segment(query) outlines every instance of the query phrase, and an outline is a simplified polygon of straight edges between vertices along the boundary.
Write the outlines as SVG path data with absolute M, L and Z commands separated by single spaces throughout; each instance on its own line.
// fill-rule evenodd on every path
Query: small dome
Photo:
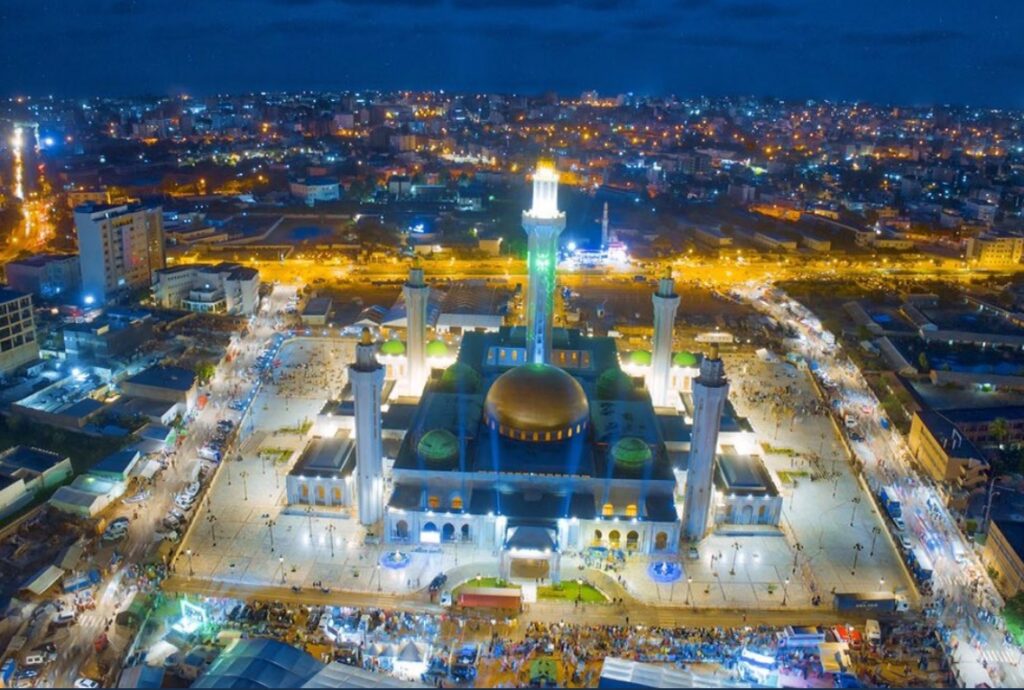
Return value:
M 417 452 L 420 458 L 432 469 L 441 469 L 453 467 L 457 461 L 459 450 L 459 445 L 457 437 L 449 431 L 444 429 L 434 429 L 423 435 L 417 445 Z
M 380 350 L 381 355 L 394 356 L 404 355 L 406 352 L 406 346 L 401 340 L 395 339 L 391 339 L 381 343 Z
M 611 448 L 611 457 L 617 468 L 628 473 L 639 473 L 645 465 L 652 459 L 653 455 L 650 446 L 640 438 L 632 437 L 623 437 Z
M 652 361 L 652 356 L 650 352 L 645 350 L 637 350 L 630 353 L 629 358 L 630 363 L 637 366 L 649 366 Z
M 439 389 L 446 392 L 468 394 L 479 393 L 481 386 L 481 380 L 479 374 L 470 366 L 462 362 L 456 362 L 445 369 L 441 377 Z
M 697 364 L 697 357 L 693 353 L 686 351 L 676 352 L 673 358 L 673 362 L 676 366 L 685 367 L 695 367 Z
M 557 441 L 566 439 L 582 432 L 589 420 L 589 403 L 582 387 L 573 377 L 560 368 L 544 364 L 525 364 L 509 370 L 497 378 L 491 386 L 485 400 L 485 412 L 487 424 L 504 436 L 526 441 Z
M 598 378 L 595 385 L 596 397 L 601 400 L 622 400 L 635 398 L 636 391 L 632 378 L 622 370 L 616 367 L 605 370 Z
M 436 339 L 429 342 L 426 346 L 426 357 L 443 358 L 448 356 L 449 352 L 448 345 L 442 340 Z

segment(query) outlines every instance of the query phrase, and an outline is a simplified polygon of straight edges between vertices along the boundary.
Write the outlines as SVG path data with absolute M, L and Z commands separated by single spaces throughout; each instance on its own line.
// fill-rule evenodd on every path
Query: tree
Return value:
M 1008 441 L 1010 433 L 1009 425 L 1006 419 L 998 416 L 990 425 L 989 432 L 996 443 L 1001 446 L 1005 444 Z
M 206 361 L 198 363 L 195 368 L 195 373 L 201 385 L 204 385 L 212 379 L 216 372 L 216 367 L 213 363 Z

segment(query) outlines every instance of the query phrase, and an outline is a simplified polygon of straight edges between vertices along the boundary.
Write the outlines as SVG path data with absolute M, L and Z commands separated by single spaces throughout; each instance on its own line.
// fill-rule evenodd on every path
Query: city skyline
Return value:
M 66 96 L 236 92 L 241 91 L 400 89 L 519 92 L 595 90 L 684 97 L 747 94 L 794 99 L 864 100 L 905 105 L 956 104 L 1012 108 L 1024 105 L 1014 78 L 1024 64 L 1024 54 L 1014 42 L 1014 28 L 1024 25 L 1024 7 L 1010 5 L 975 8 L 952 2 L 869 3 L 739 2 L 716 0 L 628 3 L 612 0 L 541 3 L 530 0 L 503 0 L 492 4 L 460 0 L 393 0 L 379 4 L 350 0 L 260 0 L 252 11 L 235 2 L 217 4 L 177 3 L 172 14 L 159 1 L 129 0 L 95 3 L 46 2 L 40 5 L 17 0 L 0 8 L 0 36 L 8 58 L 0 69 L 0 94 Z

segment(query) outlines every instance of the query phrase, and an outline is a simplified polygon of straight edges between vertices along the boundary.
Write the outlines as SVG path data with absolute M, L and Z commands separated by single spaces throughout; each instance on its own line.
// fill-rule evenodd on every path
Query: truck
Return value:
M 892 519 L 902 518 L 902 507 L 893 488 L 882 486 L 878 493 L 879 500 L 886 512 Z
M 480 608 L 521 610 L 522 594 L 520 588 L 472 587 L 464 587 L 459 591 L 458 604 L 464 608 Z
M 900 595 L 887 592 L 857 592 L 845 593 L 837 592 L 834 596 L 834 608 L 838 611 L 853 611 L 878 614 L 901 612 L 909 609 L 906 599 Z
M 934 568 L 930 559 L 922 546 L 917 546 L 908 553 L 908 564 L 911 570 L 920 583 L 926 583 L 932 580 Z
M 91 570 L 86 573 L 76 576 L 65 578 L 62 585 L 64 593 L 72 593 L 95 586 L 102 580 L 100 573 L 96 570 Z

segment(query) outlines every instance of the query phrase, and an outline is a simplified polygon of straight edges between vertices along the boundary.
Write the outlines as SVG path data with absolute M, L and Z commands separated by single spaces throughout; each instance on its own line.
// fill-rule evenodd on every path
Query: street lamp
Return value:
M 274 544 L 274 537 L 273 528 L 276 524 L 275 520 L 271 519 L 265 523 L 268 529 L 269 534 L 270 538 L 270 552 L 273 553 L 275 549 Z
M 735 575 L 735 567 L 739 551 L 743 547 L 739 542 L 735 542 L 731 545 L 734 550 L 734 556 L 732 560 L 732 565 L 730 571 L 730 575 Z
M 855 552 L 851 575 L 855 575 L 858 561 L 859 554 L 864 548 L 862 544 L 856 543 L 853 548 Z
M 334 524 L 330 524 L 326 526 L 326 530 L 329 534 L 330 544 L 331 556 L 333 559 L 335 555 L 334 546 L 334 537 L 333 535 L 336 528 Z
M 246 479 L 248 475 L 248 472 L 243 470 L 240 474 L 242 480 L 243 488 L 243 500 L 248 501 L 247 492 L 247 484 Z
M 797 567 L 797 561 L 799 554 L 805 547 L 799 542 L 794 543 L 794 556 L 793 560 L 792 573 L 795 574 Z
M 212 546 L 217 547 L 215 529 L 215 524 L 217 520 L 216 516 L 211 513 L 207 513 L 206 519 L 210 526 Z
M 790 582 L 790 578 L 784 578 L 783 583 L 784 597 L 782 602 L 782 606 L 786 606 L 788 599 L 788 585 Z
M 688 576 L 687 581 L 687 592 L 686 605 L 690 605 L 691 601 L 692 593 L 692 584 L 693 580 L 692 576 Z
M 305 511 L 308 517 L 309 523 L 309 536 L 311 543 L 313 538 L 312 525 L 313 516 L 314 510 L 313 506 L 306 506 Z
M 852 528 L 854 525 L 856 512 L 857 508 L 861 501 L 861 497 L 854 497 L 852 500 L 853 506 L 850 525 Z
M 284 585 L 285 583 L 285 571 L 283 563 L 283 555 L 279 559 L 279 565 L 281 569 L 281 584 Z
M 881 532 L 881 529 L 877 526 L 872 527 L 872 538 L 870 550 L 869 555 L 873 557 L 875 545 L 877 537 Z
M 382 576 L 381 565 L 378 563 L 376 567 L 378 584 L 377 591 L 380 592 L 382 591 Z

